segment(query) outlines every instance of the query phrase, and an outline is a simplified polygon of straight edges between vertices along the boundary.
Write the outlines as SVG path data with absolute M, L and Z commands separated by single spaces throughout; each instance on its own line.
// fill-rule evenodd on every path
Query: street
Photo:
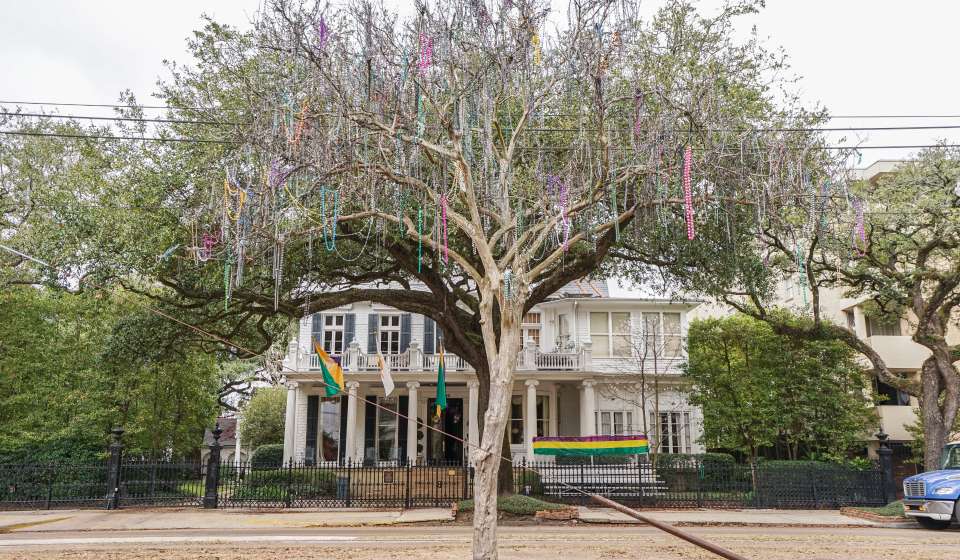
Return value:
M 469 558 L 470 527 L 409 526 L 405 527 L 352 528 L 208 530 L 178 531 L 51 532 L 22 532 L 0 535 L 0 560 L 81 559 L 257 560 L 326 559 L 377 560 Z M 740 528 L 689 528 L 692 532 L 751 558 L 768 560 L 821 559 L 866 560 L 883 559 L 937 560 L 956 557 L 960 548 L 960 530 L 932 532 L 917 529 L 744 527 Z M 648 560 L 710 559 L 717 557 L 649 527 L 597 526 L 527 526 L 500 528 L 500 558 L 530 560 L 642 558 Z

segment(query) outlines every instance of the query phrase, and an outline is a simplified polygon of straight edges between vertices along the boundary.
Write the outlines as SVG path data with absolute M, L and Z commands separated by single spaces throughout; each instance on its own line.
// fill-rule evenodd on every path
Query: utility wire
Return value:
M 705 132 L 850 132 L 930 130 L 937 130 L 960 129 L 960 124 L 944 124 L 942 125 L 909 125 L 887 126 L 839 127 L 765 127 L 751 128 L 747 127 L 731 128 L 706 128 Z M 81 115 L 69 114 L 23 113 L 6 112 L 2 115 L 56 119 L 68 119 L 148 123 L 194 124 L 201 125 L 228 126 L 241 126 L 245 124 L 241 122 L 167 118 L 115 117 Z M 528 132 L 544 132 L 548 133 L 563 132 L 577 133 L 588 132 L 595 132 L 599 130 L 594 128 L 532 127 L 525 127 Z M 633 128 L 623 127 L 612 130 L 633 132 Z M 324 128 L 331 128 L 328 124 Z

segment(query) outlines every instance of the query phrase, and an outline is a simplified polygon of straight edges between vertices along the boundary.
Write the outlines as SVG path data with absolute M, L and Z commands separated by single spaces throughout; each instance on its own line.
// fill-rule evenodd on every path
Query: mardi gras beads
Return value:
M 683 174 L 684 205 L 685 209 L 685 218 L 687 229 L 687 234 L 688 240 L 693 240 L 695 236 L 694 218 L 692 198 L 691 172 L 692 168 L 692 147 L 688 145 L 685 149 L 684 153 Z

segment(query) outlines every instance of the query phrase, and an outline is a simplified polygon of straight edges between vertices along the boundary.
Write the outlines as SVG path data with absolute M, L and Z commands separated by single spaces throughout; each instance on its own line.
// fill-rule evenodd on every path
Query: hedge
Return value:
M 267 467 L 280 467 L 283 463 L 283 444 L 267 444 L 256 448 L 253 453 L 251 459 L 252 466 Z

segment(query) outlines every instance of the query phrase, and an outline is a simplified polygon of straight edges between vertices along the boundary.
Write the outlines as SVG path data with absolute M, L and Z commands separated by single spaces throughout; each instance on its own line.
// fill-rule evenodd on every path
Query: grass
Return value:
M 891 517 L 905 517 L 903 505 L 901 501 L 894 501 L 882 507 L 859 507 L 851 508 L 857 510 L 871 513 L 882 516 Z
M 527 496 L 517 494 L 498 498 L 498 510 L 502 512 L 518 515 L 534 515 L 537 511 L 550 510 L 557 510 L 566 508 L 566 505 L 547 502 Z M 473 511 L 474 505 L 474 500 L 464 500 L 457 503 L 458 512 L 462 512 Z

